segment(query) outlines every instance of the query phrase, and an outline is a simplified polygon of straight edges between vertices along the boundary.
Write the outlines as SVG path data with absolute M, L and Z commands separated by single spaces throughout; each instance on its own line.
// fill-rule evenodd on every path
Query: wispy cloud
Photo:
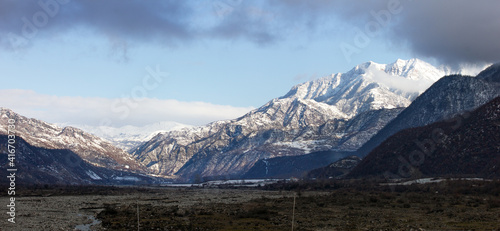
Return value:
M 163 100 L 151 98 L 135 99 L 128 99 L 122 98 L 118 99 L 98 98 L 72 97 L 63 97 L 40 94 L 30 90 L 24 90 L 12 89 L 10 90 L 0 90 L 0 106 L 11 109 L 23 115 L 47 121 L 47 122 L 65 124 L 82 124 L 94 126 L 98 126 L 103 125 L 117 127 L 127 125 L 141 126 L 163 121 L 173 121 L 185 124 L 194 125 L 201 125 L 218 120 L 231 119 L 241 116 L 253 109 L 252 107 L 236 107 L 224 105 L 219 105 L 203 102 L 185 102 L 174 100 Z

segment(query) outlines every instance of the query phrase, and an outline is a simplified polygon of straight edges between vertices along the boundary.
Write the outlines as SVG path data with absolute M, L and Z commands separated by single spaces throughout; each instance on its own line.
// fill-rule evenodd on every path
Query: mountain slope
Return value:
M 408 107 L 374 136 L 358 150 L 359 156 L 365 156 L 372 150 L 390 136 L 403 129 L 408 128 L 422 126 L 447 118 L 467 110 L 472 110 L 494 98 L 500 95 L 500 84 L 497 79 L 500 79 L 500 69 L 498 65 L 494 65 L 481 72 L 476 78 L 466 76 L 454 75 L 445 77 L 439 80 L 420 96 Z
M 441 121 L 422 127 L 412 128 L 400 131 L 386 140 L 369 154 L 348 176 L 353 177 L 383 177 L 387 179 L 413 177 L 457 176 L 478 177 L 500 177 L 500 96 L 482 106 L 471 113 L 467 113 L 457 116 L 450 120 Z
M 357 156 L 349 156 L 332 163 L 327 166 L 315 169 L 309 172 L 307 175 L 308 178 L 317 178 L 321 179 L 332 178 L 336 178 L 341 177 L 347 174 L 361 162 L 361 159 Z
M 206 174 L 211 170 L 210 176 L 217 172 L 241 167 L 223 164 L 232 161 L 225 158 L 233 158 L 233 154 L 255 155 L 257 159 L 274 157 L 282 154 L 291 155 L 298 155 L 330 148 L 337 141 L 329 138 L 340 125 L 346 122 L 343 115 L 333 108 L 310 100 L 292 99 L 274 100 L 260 108 L 232 121 L 221 121 L 193 129 L 187 129 L 160 134 L 134 151 L 134 154 L 139 154 L 138 159 L 157 166 L 159 173 L 174 174 L 192 157 L 196 154 L 195 159 L 205 159 L 212 168 L 206 168 Z M 196 165 L 203 164 L 199 162 L 189 168 L 202 169 Z M 328 126 L 327 121 L 333 124 Z M 243 168 L 239 171 L 247 170 Z M 241 162 L 237 164 L 246 164 Z
M 19 169 L 16 173 L 17 183 L 22 185 L 45 184 L 76 185 L 81 185 L 96 184 L 100 185 L 107 184 L 150 184 L 156 180 L 150 177 L 133 173 L 109 169 L 95 166 L 86 162 L 73 152 L 66 149 L 49 149 L 32 146 L 20 137 L 16 137 L 14 145 L 16 149 L 15 169 Z M 2 164 L 1 173 L 5 176 L 10 175 L 7 171 L 8 167 L 8 154 L 6 145 L 8 140 L 6 135 L 0 135 L 0 160 Z M 4 185 L 8 185 L 8 178 L 2 177 L 0 184 Z
M 359 147 L 360 144 L 385 125 L 386 121 L 396 116 L 402 109 L 384 109 L 380 110 L 366 112 L 350 120 L 330 120 L 320 126 L 313 126 L 305 127 L 300 130 L 292 130 L 286 131 L 274 129 L 275 130 L 264 130 L 256 133 L 253 137 L 235 136 L 234 140 L 230 140 L 231 147 L 227 150 L 210 154 L 202 153 L 195 154 L 177 173 L 186 176 L 200 175 L 207 176 L 228 175 L 234 177 L 238 177 L 243 173 L 247 176 L 251 175 L 246 171 L 251 171 L 249 162 L 269 158 L 274 158 L 277 165 L 285 164 L 295 157 L 300 159 L 299 155 L 319 152 L 323 153 L 334 148 L 340 148 L 334 153 L 340 153 L 344 152 L 352 147 Z M 326 156 L 321 158 L 322 164 L 329 163 L 345 155 L 340 155 L 339 157 L 333 158 Z M 311 168 L 305 168 L 306 162 L 299 162 L 304 165 L 303 172 L 320 166 L 315 165 Z M 214 137 L 223 137 L 226 133 L 224 135 L 212 137 L 206 141 L 218 140 Z M 288 141 L 289 137 L 294 137 L 295 140 Z M 312 151 L 308 152 L 303 152 L 304 149 Z M 280 159 L 276 157 L 291 157 Z M 250 149 L 253 144 L 256 148 Z M 281 177 L 287 174 L 282 172 Z M 279 161 L 286 161 L 282 163 Z
M 302 178 L 310 171 L 317 168 L 322 167 L 327 163 L 338 161 L 338 160 L 353 154 L 349 152 L 343 152 L 323 151 L 321 152 L 316 152 L 309 154 L 298 156 L 286 156 L 267 159 L 262 159 L 255 163 L 255 165 L 244 174 L 241 178 L 252 179 L 281 178 L 289 178 L 293 177 Z
M 355 151 L 381 128 L 398 114 L 402 107 L 408 106 L 412 100 L 446 72 L 422 61 L 415 59 L 406 61 L 400 60 L 387 65 L 370 62 L 359 65 L 346 73 L 333 75 L 298 85 L 292 88 L 285 96 L 272 100 L 265 105 L 237 119 L 215 122 L 206 126 L 164 133 L 156 136 L 133 151 L 134 156 L 156 174 L 169 175 L 176 174 L 181 177 L 191 178 L 195 175 L 206 176 L 228 175 L 235 176 L 243 174 L 253 166 L 258 160 L 268 158 L 303 155 L 313 152 L 333 150 L 342 151 Z
M 9 119 L 15 120 L 15 132 L 16 136 L 22 137 L 26 142 L 33 146 L 47 149 L 66 149 L 70 150 L 87 162 L 93 165 L 117 170 L 140 171 L 144 170 L 143 165 L 139 163 L 129 154 L 114 146 L 109 142 L 103 139 L 85 132 L 79 129 L 72 127 L 66 127 L 62 128 L 39 120 L 25 117 L 5 108 L 0 108 L 0 124 L 6 125 Z M 0 134 L 7 135 L 7 126 L 0 126 Z

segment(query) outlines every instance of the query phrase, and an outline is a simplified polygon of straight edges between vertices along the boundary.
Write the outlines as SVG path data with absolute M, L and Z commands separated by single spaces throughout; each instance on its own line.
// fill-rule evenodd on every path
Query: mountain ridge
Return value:
M 451 75 L 443 77 L 417 98 L 413 102 L 411 105 L 404 110 L 361 147 L 358 151 L 359 156 L 365 156 L 372 150 L 392 135 L 399 131 L 407 128 L 423 126 L 440 120 L 448 118 L 467 110 L 472 110 L 484 104 L 490 100 L 500 95 L 500 84 L 498 80 L 500 77 L 500 69 L 498 65 L 492 65 L 478 74 L 477 77 L 457 75 Z
M 142 126 L 138 126 L 128 125 L 120 127 L 100 126 L 93 126 L 77 124 L 70 124 L 67 126 L 75 127 L 92 134 L 100 137 L 112 143 L 117 147 L 121 148 L 125 151 L 129 151 L 142 143 L 153 138 L 153 137 L 159 133 L 163 133 L 176 130 L 180 130 L 184 128 L 192 128 L 193 126 L 170 121 L 162 121 L 164 122 L 159 122 Z M 61 126 L 66 126 L 63 124 L 57 124 Z
M 497 97 L 471 112 L 466 112 L 447 120 L 438 121 L 424 126 L 404 129 L 391 136 L 373 150 L 349 174 L 348 177 L 382 177 L 389 179 L 451 176 L 458 177 L 500 177 L 500 97 Z
M 24 185 L 46 185 L 50 184 L 61 185 L 126 185 L 149 184 L 163 182 L 163 179 L 155 178 L 146 175 L 125 171 L 116 170 L 109 168 L 97 166 L 82 159 L 79 155 L 68 149 L 50 149 L 34 146 L 25 141 L 22 137 L 16 137 L 14 145 L 18 153 L 15 157 L 15 167 L 20 170 L 16 172 L 17 184 Z M 0 170 L 4 175 L 8 175 L 8 155 L 0 155 L 2 168 Z M 0 135 L 0 149 L 2 153 L 7 153 L 7 145 L 8 135 Z M 8 185 L 10 181 L 6 178 L 1 178 L 0 184 Z
M 97 136 L 87 133 L 80 129 L 69 126 L 62 128 L 56 125 L 45 122 L 37 119 L 24 117 L 7 108 L 0 108 L 0 123 L 8 125 L 7 120 L 12 119 L 15 121 L 15 135 L 21 137 L 29 144 L 36 147 L 50 149 L 66 149 L 70 150 L 89 163 L 95 166 L 104 167 L 117 170 L 130 171 L 142 171 L 144 166 L 133 159 L 131 155 L 121 149 L 114 146 L 109 142 Z M 6 127 L 0 125 L 0 134 L 7 135 L 8 132 Z

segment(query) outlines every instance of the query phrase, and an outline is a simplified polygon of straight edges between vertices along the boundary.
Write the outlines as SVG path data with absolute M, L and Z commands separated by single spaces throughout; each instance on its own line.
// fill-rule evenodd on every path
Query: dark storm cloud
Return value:
M 142 39 L 162 38 L 167 40 L 173 38 L 186 38 L 190 36 L 189 27 L 186 22 L 186 18 L 190 16 L 190 9 L 184 3 L 184 1 L 154 1 L 150 5 L 143 1 L 127 1 L 119 0 L 91 1 L 74 1 L 79 5 L 74 7 L 72 18 L 76 23 L 83 24 L 96 29 L 103 33 L 130 36 Z
M 114 0 L 99 1 L 95 0 L 30 0 L 26 1 L 0 0 L 0 45 L 5 48 L 27 47 L 36 38 L 47 38 L 67 32 L 74 28 L 82 27 L 107 37 L 111 43 L 112 52 L 126 53 L 131 41 L 150 42 L 171 46 L 201 38 L 212 38 L 226 40 L 242 39 L 261 45 L 272 44 L 293 39 L 297 36 L 310 35 L 343 37 L 348 33 L 335 30 L 327 34 L 322 31 L 329 22 L 343 23 L 346 27 L 359 28 L 363 31 L 368 23 L 377 21 L 372 14 L 386 10 L 390 4 L 398 4 L 401 10 L 396 14 L 392 14 L 388 24 L 384 25 L 378 37 L 387 40 L 389 46 L 409 47 L 417 56 L 432 57 L 449 64 L 454 63 L 494 62 L 500 60 L 500 13 L 500 0 L 457 0 L 453 1 L 443 0 L 422 1 L 402 0 L 361 1 L 343 0 L 274 0 L 270 1 L 230 0 L 197 1 L 179 0 L 164 1 Z
M 386 33 L 380 36 L 392 42 L 388 45 L 394 44 L 409 47 L 416 55 L 435 58 L 446 64 L 490 62 L 500 62 L 500 12 L 500 1 L 494 0 L 477 0 L 473 1 L 463 0 L 431 0 L 422 1 L 402 0 L 370 1 L 350 1 L 340 0 L 336 1 L 318 0 L 301 1 L 297 0 L 277 0 L 269 4 L 288 12 L 291 15 L 297 15 L 303 18 L 308 16 L 310 21 L 317 21 L 326 15 L 335 15 L 346 23 L 365 31 L 365 26 L 372 22 L 378 22 L 374 15 L 382 11 L 386 12 L 392 3 L 398 8 L 397 14 L 391 14 L 389 22 L 381 29 Z
M 48 37 L 64 33 L 73 29 L 83 27 L 99 34 L 105 35 L 112 41 L 118 41 L 122 44 L 124 40 L 134 39 L 144 41 L 155 40 L 159 42 L 168 44 L 181 40 L 188 40 L 192 35 L 191 28 L 187 20 L 192 12 L 186 1 L 150 1 L 146 2 L 135 0 L 130 1 L 112 0 L 101 1 L 91 0 L 86 1 L 80 0 L 46 0 L 30 1 L 0 0 L 0 41 L 4 47 L 16 48 L 16 46 L 29 45 L 30 40 L 42 37 Z
M 240 39 L 247 40 L 260 45 L 271 44 L 280 38 L 280 30 L 272 26 L 275 21 L 274 14 L 250 1 L 236 0 L 197 1 L 179 0 L 162 1 L 158 0 L 147 1 L 131 0 L 108 0 L 104 1 L 90 0 L 30 0 L 26 1 L 6 0 L 0 0 L 0 43 L 5 48 L 23 48 L 32 44 L 36 39 L 47 38 L 65 33 L 75 28 L 89 29 L 97 34 L 106 36 L 111 43 L 111 50 L 115 53 L 126 53 L 130 42 L 153 42 L 169 46 L 174 46 L 178 44 L 201 38 L 212 38 L 229 40 Z M 200 19 L 199 11 L 208 18 Z
M 214 15 L 218 19 L 216 24 L 208 28 L 205 28 L 203 32 L 205 36 L 214 38 L 234 40 L 235 39 L 245 39 L 260 45 L 266 45 L 274 43 L 281 38 L 278 31 L 272 27 L 275 23 L 276 18 L 274 14 L 260 7 L 253 6 L 247 2 L 235 2 L 239 4 L 224 3 L 219 1 L 219 3 L 211 6 L 214 7 Z M 217 7 L 227 7 L 221 9 Z M 225 4 L 221 6 L 217 4 Z
M 411 47 L 413 51 L 424 56 L 435 57 L 446 63 L 477 62 L 496 62 L 500 61 L 500 16 L 499 12 L 500 6 L 500 1 L 492 0 L 477 0 L 473 1 L 461 0 L 450 1 L 438 0 L 433 1 L 415 1 L 407 4 L 401 14 L 401 20 L 393 27 L 392 34 L 393 40 L 399 39 L 407 41 Z

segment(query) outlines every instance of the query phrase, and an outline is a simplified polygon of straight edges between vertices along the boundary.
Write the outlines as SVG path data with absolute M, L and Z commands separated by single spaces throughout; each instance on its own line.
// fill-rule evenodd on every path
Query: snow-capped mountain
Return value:
M 358 154 L 363 157 L 392 135 L 403 129 L 422 126 L 454 116 L 467 110 L 473 110 L 496 97 L 500 96 L 500 64 L 496 64 L 489 67 L 480 73 L 476 77 L 457 75 L 452 75 L 442 78 L 434 84 L 422 94 L 408 107 L 382 129 L 358 150 Z
M 409 104 L 433 83 L 448 73 L 444 68 L 437 68 L 418 59 L 406 60 L 399 60 L 391 64 L 380 64 L 369 62 L 358 65 L 349 72 L 336 74 L 294 86 L 285 96 L 275 99 L 239 118 L 232 120 L 214 122 L 205 126 L 179 130 L 160 134 L 132 151 L 135 157 L 156 174 L 169 175 L 175 174 L 181 177 L 191 178 L 196 175 L 205 176 L 239 176 L 252 167 L 258 160 L 273 157 L 301 155 L 317 151 L 333 150 L 342 151 L 353 151 L 357 149 Z
M 362 112 L 370 110 L 395 108 L 408 106 L 411 102 L 415 98 L 441 77 L 449 73 L 443 68 L 437 68 L 423 61 L 417 59 L 403 60 L 398 60 L 391 64 L 379 64 L 372 62 L 368 62 L 357 66 L 347 73 L 340 73 L 294 86 L 282 99 L 289 98 L 312 99 L 312 100 L 334 106 L 349 118 L 350 118 Z
M 7 125 L 9 119 L 15 120 L 15 135 L 24 139 L 29 144 L 35 147 L 49 149 L 67 149 L 78 155 L 83 160 L 95 166 L 118 170 L 135 171 L 140 171 L 144 170 L 144 166 L 136 161 L 130 154 L 114 146 L 109 142 L 101 138 L 73 127 L 66 127 L 62 128 L 58 126 L 39 120 L 25 117 L 16 113 L 9 109 L 4 108 L 0 108 L 0 124 Z M 0 134 L 8 135 L 8 126 L 0 126 Z M 67 161 L 71 161 L 69 155 Z
M 126 151 L 131 149 L 144 142 L 149 140 L 159 133 L 162 133 L 170 131 L 179 130 L 183 128 L 190 128 L 194 126 L 168 121 L 163 121 L 165 122 L 160 122 L 143 126 L 135 126 L 129 125 L 120 127 L 100 126 L 78 125 L 71 125 L 71 126 L 79 128 L 85 131 L 105 139 L 111 142 L 117 147 L 121 148 Z

